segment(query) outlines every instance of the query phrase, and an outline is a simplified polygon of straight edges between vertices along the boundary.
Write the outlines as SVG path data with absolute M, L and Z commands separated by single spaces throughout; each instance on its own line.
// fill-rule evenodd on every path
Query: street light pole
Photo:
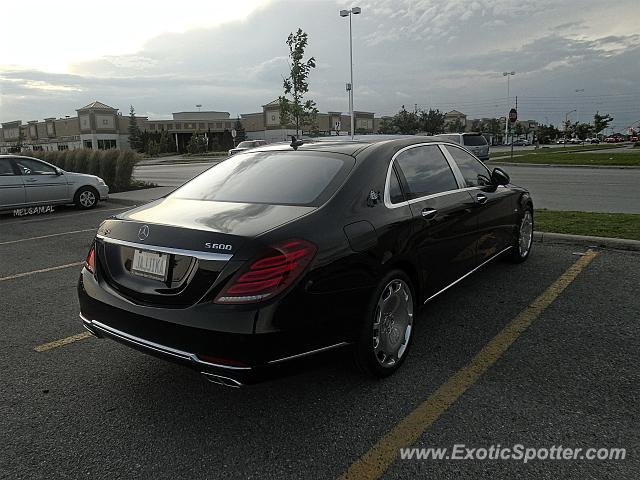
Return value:
M 576 122 L 579 123 L 579 113 L 578 111 L 579 105 L 576 105 Z M 575 94 L 584 93 L 584 89 L 575 89 Z M 576 104 L 578 103 L 577 101 Z
M 356 15 L 361 13 L 361 7 L 354 7 L 349 10 L 340 10 L 340 17 L 349 17 L 349 33 L 350 69 L 349 102 L 349 107 L 351 120 L 350 131 L 352 140 L 354 137 L 355 117 L 354 113 L 353 82 L 353 69 L 352 24 L 352 15 Z
M 510 103 L 510 76 L 511 76 L 515 75 L 516 71 L 512 71 L 510 72 L 503 72 L 503 76 L 507 76 L 507 113 L 505 116 L 505 144 L 506 144 L 508 136 L 509 117 Z
M 566 143 L 567 139 L 566 134 L 567 136 L 568 117 L 568 115 L 574 112 L 578 113 L 576 109 L 570 111 L 565 114 L 565 121 L 564 125 L 565 137 L 565 141 L 563 145 L 563 148 L 566 147 Z

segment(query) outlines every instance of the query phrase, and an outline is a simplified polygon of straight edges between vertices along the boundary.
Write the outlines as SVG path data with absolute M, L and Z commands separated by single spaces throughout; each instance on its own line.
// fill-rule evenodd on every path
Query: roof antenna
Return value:
M 303 140 L 297 140 L 296 137 L 297 136 L 291 135 L 291 143 L 290 145 L 296 152 L 298 147 L 304 144 Z

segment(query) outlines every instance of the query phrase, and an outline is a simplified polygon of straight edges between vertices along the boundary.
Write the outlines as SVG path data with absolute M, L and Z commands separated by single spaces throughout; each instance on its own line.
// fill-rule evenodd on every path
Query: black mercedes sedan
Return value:
M 408 356 L 417 309 L 493 259 L 504 257 L 522 263 L 531 253 L 533 229 L 533 202 L 527 190 L 510 184 L 509 176 L 498 167 L 491 171 L 465 148 L 440 138 L 415 136 L 406 138 L 370 137 L 346 141 L 329 140 L 271 145 L 238 154 L 208 170 L 165 197 L 107 219 L 100 226 L 79 279 L 78 289 L 83 325 L 97 337 L 108 337 L 142 351 L 195 368 L 214 382 L 234 387 L 258 381 L 273 369 L 305 356 L 349 346 L 360 369 L 379 378 L 395 372 Z

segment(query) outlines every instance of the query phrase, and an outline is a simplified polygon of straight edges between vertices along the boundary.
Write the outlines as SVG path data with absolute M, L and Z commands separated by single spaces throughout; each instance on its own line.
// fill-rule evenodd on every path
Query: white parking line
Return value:
M 58 266 L 26 272 L 21 273 L 8 276 L 4 277 L 0 277 L 0 282 L 5 281 L 11 280 L 31 275 L 68 268 L 72 267 L 76 267 L 84 264 L 86 262 L 82 261 L 81 262 L 77 262 Z
M 91 229 L 86 229 L 59 233 L 40 236 L 21 239 L 8 241 L 0 242 L 0 245 L 5 245 L 19 243 L 27 241 L 44 239 L 47 238 L 66 235 L 95 231 L 95 228 L 89 228 Z
M 37 218 L 25 220 L 21 220 L 6 222 L 0 222 L 0 226 L 15 224 L 23 224 L 53 220 L 61 218 L 73 217 L 81 215 L 92 214 L 111 211 L 130 209 L 134 207 L 131 206 L 126 206 L 122 207 L 103 209 L 102 208 L 89 211 L 78 212 L 70 214 L 62 215 L 51 215 L 41 218 Z

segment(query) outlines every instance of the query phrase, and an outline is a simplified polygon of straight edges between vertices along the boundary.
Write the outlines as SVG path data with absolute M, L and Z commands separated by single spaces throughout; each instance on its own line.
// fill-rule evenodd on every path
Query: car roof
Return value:
M 333 153 L 340 153 L 354 156 L 371 146 L 381 145 L 396 146 L 402 148 L 409 145 L 420 143 L 432 142 L 447 143 L 445 139 L 432 136 L 406 135 L 357 135 L 353 139 L 349 136 L 342 136 L 320 137 L 305 139 L 301 139 L 304 143 L 297 148 L 298 151 L 315 151 Z M 252 149 L 251 152 L 264 151 L 285 151 L 293 149 L 290 142 L 280 142 Z

